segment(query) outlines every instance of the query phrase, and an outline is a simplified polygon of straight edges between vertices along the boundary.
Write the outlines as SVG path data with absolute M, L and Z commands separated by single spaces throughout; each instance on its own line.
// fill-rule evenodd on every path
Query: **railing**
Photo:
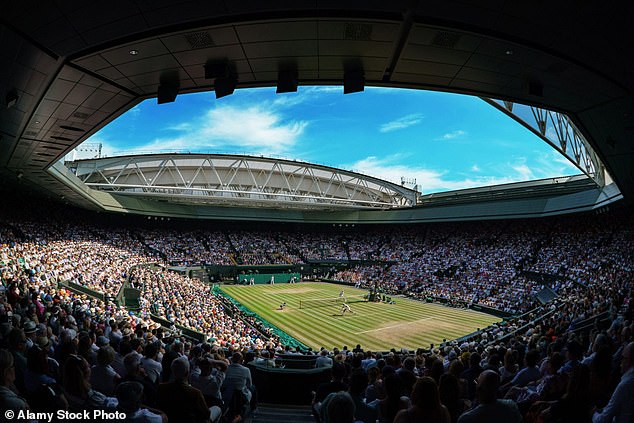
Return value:
M 505 341 L 515 336 L 520 333 L 525 331 L 532 326 L 548 317 L 556 312 L 556 309 L 548 312 L 544 314 L 524 325 L 512 332 L 496 339 L 491 341 L 487 346 L 492 345 L 496 343 L 501 341 Z M 539 308 L 534 310 L 535 312 L 539 311 Z
M 70 290 L 80 294 L 84 294 L 105 302 L 106 300 L 106 294 L 94 290 L 81 285 L 77 284 L 67 281 L 57 281 L 58 287 L 63 287 Z
M 606 311 L 594 316 L 589 317 L 579 322 L 573 322 L 572 324 L 574 327 L 568 331 L 574 333 L 586 330 L 591 327 L 595 325 L 596 322 L 604 322 L 610 320 L 610 312 L 606 310 Z
M 202 333 L 185 327 L 181 325 L 175 324 L 168 320 L 156 315 L 151 313 L 150 318 L 155 322 L 168 329 L 176 328 L 182 335 L 186 337 L 194 340 L 201 343 L 207 341 L 207 336 Z

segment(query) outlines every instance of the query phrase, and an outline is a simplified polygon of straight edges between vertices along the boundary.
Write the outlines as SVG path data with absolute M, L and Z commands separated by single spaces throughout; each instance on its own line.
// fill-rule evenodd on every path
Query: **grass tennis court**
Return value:
M 347 346 L 351 349 L 359 342 L 364 349 L 381 350 L 408 348 L 429 347 L 430 343 L 439 344 L 443 338 L 454 339 L 463 336 L 500 320 L 499 318 L 480 312 L 452 308 L 439 305 L 401 298 L 394 298 L 395 304 L 358 302 L 351 302 L 350 306 L 354 313 L 341 315 L 342 304 L 322 305 L 318 307 L 299 309 L 299 300 L 337 297 L 343 288 L 346 296 L 367 294 L 367 291 L 333 284 L 316 282 L 305 282 L 298 284 L 287 284 L 244 286 L 221 286 L 222 290 L 251 310 L 305 344 L 315 349 L 323 346 L 327 348 Z M 284 310 L 279 310 L 279 305 L 285 301 L 287 305 Z

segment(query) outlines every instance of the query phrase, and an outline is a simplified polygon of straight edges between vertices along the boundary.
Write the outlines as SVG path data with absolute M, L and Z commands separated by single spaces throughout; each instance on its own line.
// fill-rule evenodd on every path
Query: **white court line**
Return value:
M 434 319 L 436 317 L 427 317 L 429 318 L 425 318 L 414 321 L 401 323 L 396 325 L 385 327 L 369 330 L 358 332 L 359 333 L 366 333 L 378 331 L 382 330 L 395 328 L 400 326 L 407 325 L 420 322 Z

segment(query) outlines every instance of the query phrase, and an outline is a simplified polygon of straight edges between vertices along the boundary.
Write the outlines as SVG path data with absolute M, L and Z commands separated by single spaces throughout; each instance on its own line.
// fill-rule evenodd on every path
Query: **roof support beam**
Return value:
M 606 169 L 594 150 L 582 133 L 567 115 L 533 106 L 481 97 L 486 102 L 504 113 L 528 129 L 563 155 L 582 172 L 594 180 L 599 187 L 604 187 L 606 183 Z
M 275 200 L 287 207 L 291 204 L 296 204 L 298 208 L 305 208 L 312 204 L 330 205 L 335 208 L 346 207 L 390 209 L 415 205 L 415 193 L 395 184 L 351 172 L 306 163 L 239 156 L 215 155 L 187 155 L 169 154 L 160 155 L 137 156 L 126 158 L 103 158 L 68 163 L 69 167 L 74 168 L 77 176 L 89 187 L 103 191 L 114 191 L 131 195 L 160 195 L 173 194 L 175 202 L 184 201 L 189 197 L 207 198 L 209 203 L 234 199 L 239 202 L 250 201 L 254 204 L 263 199 Z M 212 180 L 213 175 L 217 176 L 217 182 Z

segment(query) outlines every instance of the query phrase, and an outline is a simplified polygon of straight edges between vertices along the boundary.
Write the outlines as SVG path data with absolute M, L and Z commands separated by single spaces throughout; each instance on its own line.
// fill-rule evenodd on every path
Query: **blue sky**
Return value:
M 365 92 L 343 95 L 341 87 L 300 87 L 297 93 L 276 94 L 274 88 L 240 89 L 232 95 L 216 100 L 213 93 L 180 95 L 174 103 L 157 105 L 155 99 L 144 101 L 89 138 L 86 142 L 102 142 L 105 155 L 157 152 L 188 152 L 250 154 L 294 159 L 351 170 L 399 183 L 402 177 L 415 180 L 424 194 L 443 191 L 575 174 L 581 173 L 561 155 L 526 129 L 478 98 L 454 94 L 425 91 L 366 87 Z

